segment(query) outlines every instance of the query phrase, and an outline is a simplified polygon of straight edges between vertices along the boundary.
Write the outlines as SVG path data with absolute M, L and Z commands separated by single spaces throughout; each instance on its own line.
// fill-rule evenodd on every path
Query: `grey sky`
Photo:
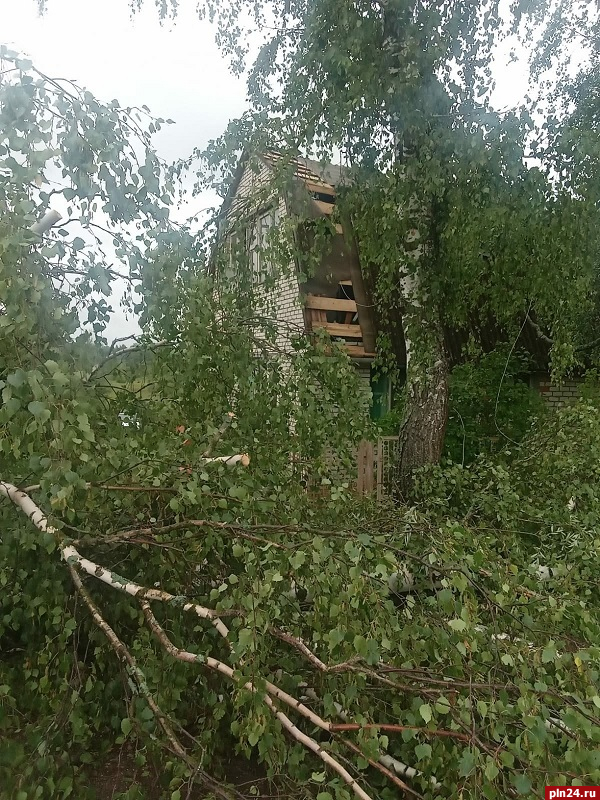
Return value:
M 222 131 L 229 120 L 239 115 L 245 108 L 245 87 L 243 79 L 233 77 L 214 43 L 213 30 L 209 23 L 200 21 L 195 12 L 196 0 L 181 0 L 177 20 L 160 25 L 153 2 L 147 0 L 144 9 L 131 20 L 128 0 L 49 0 L 45 17 L 38 17 L 36 0 L 0 0 L 0 41 L 30 56 L 39 67 L 53 76 L 69 77 L 89 89 L 101 100 L 117 99 L 124 105 L 148 105 L 155 115 L 174 119 L 177 123 L 158 134 L 155 142 L 161 157 L 171 160 L 188 155 L 194 147 L 201 147 Z M 526 90 L 526 74 L 522 65 L 502 65 L 497 69 L 499 84 L 495 97 L 496 106 L 517 104 Z
M 245 107 L 245 81 L 231 75 L 215 44 L 211 26 L 197 18 L 194 2 L 182 2 L 178 20 L 161 25 L 152 3 L 131 20 L 127 0 L 49 0 L 46 15 L 39 17 L 35 0 L 0 0 L 0 42 L 32 58 L 37 67 L 54 77 L 67 77 L 86 87 L 102 101 L 116 99 L 123 105 L 147 105 L 154 115 L 175 120 L 176 124 L 165 127 L 154 139 L 159 154 L 168 161 L 188 156 L 195 147 L 201 148 L 223 131 L 229 120 L 241 114 Z M 118 297 L 113 296 L 112 303 L 116 313 L 108 331 L 111 336 L 125 335 L 137 331 L 133 320 L 127 320 L 119 306 Z M 216 201 L 215 196 L 205 195 L 190 201 L 183 216 L 187 216 Z
M 38 17 L 35 0 L 0 0 L 0 40 L 29 55 L 39 67 L 52 75 L 70 78 L 85 86 L 102 100 L 118 99 L 122 105 L 148 105 L 155 115 L 174 119 L 178 124 L 157 135 L 156 144 L 161 155 L 169 160 L 185 156 L 195 147 L 201 146 L 221 132 L 229 119 L 240 114 L 245 106 L 245 82 L 230 75 L 226 63 L 215 47 L 211 25 L 199 21 L 195 13 L 195 2 L 182 2 L 177 22 L 160 25 L 152 2 L 131 20 L 127 0 L 50 0 L 45 17 Z

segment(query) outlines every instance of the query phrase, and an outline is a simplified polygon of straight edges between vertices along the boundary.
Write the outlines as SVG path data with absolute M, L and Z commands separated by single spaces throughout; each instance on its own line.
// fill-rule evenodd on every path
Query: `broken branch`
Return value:
M 176 735 L 170 722 L 158 705 L 149 689 L 144 675 L 131 653 L 103 617 L 99 609 L 85 588 L 78 573 L 73 567 L 69 565 L 69 570 L 75 587 L 87 606 L 94 621 L 98 627 L 105 635 L 116 654 L 126 662 L 128 669 L 139 691 L 144 697 L 166 737 L 174 754 L 194 770 L 194 780 L 200 780 L 209 791 L 213 792 L 223 800 L 230 800 L 234 797 L 240 797 L 239 793 L 226 790 L 214 779 L 206 773 L 200 767 L 188 754 Z
M 268 695 L 263 695 L 263 700 L 290 735 L 313 752 L 326 764 L 337 773 L 361 800 L 373 800 L 370 796 L 364 791 L 345 768 L 321 747 L 319 743 L 298 729 L 290 719 L 282 711 L 278 710 L 273 701 Z M 189 663 L 202 663 L 210 669 L 222 673 L 234 681 L 234 670 L 226 664 L 208 656 L 200 656 L 183 650 L 174 645 L 156 619 L 147 601 L 141 601 L 141 605 L 148 624 L 166 650 L 173 658 Z M 299 702 L 266 681 L 266 690 L 303 713 L 318 726 L 328 730 L 329 724 L 322 720 Z M 249 680 L 243 687 L 256 693 L 257 689 Z
M 235 418 L 235 414 L 232 412 L 228 412 L 223 422 L 209 442 L 207 447 L 203 454 L 203 458 L 209 458 L 212 454 L 214 448 L 223 436 Z

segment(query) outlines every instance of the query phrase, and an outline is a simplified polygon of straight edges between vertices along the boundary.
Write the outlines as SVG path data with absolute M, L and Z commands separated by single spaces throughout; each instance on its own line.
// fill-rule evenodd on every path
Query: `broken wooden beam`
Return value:
M 318 322 L 320 323 L 313 323 L 313 330 L 319 329 L 323 328 L 326 332 L 335 337 L 362 339 L 362 331 L 360 325 L 356 324 L 324 323 Z
M 335 311 L 347 311 L 356 312 L 357 310 L 356 301 L 349 299 L 341 299 L 308 294 L 306 300 L 305 307 L 311 309 L 315 309 Z

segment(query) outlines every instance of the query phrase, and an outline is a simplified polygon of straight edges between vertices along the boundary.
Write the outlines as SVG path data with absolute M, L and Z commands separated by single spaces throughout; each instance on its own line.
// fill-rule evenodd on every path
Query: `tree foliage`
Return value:
M 11 71 L 1 77 L 0 347 L 2 352 L 0 603 L 0 779 L 7 794 L 20 800 L 92 795 L 89 778 L 116 748 L 129 743 L 140 770 L 158 768 L 158 791 L 177 800 L 199 783 L 203 796 L 240 797 L 240 790 L 228 788 L 226 764 L 233 750 L 258 764 L 274 790 L 288 797 L 385 800 L 394 796 L 486 798 L 539 796 L 545 784 L 600 784 L 599 600 L 596 585 L 599 409 L 594 396 L 526 434 L 519 451 L 420 472 L 413 506 L 372 505 L 353 497 L 347 473 L 353 446 L 366 432 L 366 403 L 348 360 L 327 346 L 292 335 L 283 369 L 277 324 L 256 312 L 251 292 L 223 282 L 217 294 L 196 236 L 171 224 L 167 208 L 176 186 L 151 149 L 151 128 L 115 104 L 103 105 L 78 87 L 51 80 L 5 50 Z M 508 327 L 535 304 L 566 365 L 577 304 L 593 278 L 591 253 L 577 248 L 592 225 L 588 206 L 548 173 L 523 168 L 523 131 L 516 117 L 467 125 L 497 27 L 493 3 L 471 13 L 450 2 L 440 12 L 423 5 L 273 2 L 262 22 L 280 30 L 251 75 L 256 116 L 234 129 L 250 131 L 269 114 L 279 143 L 348 144 L 365 176 L 346 198 L 383 297 L 393 298 L 393 283 L 409 260 L 407 207 L 438 249 L 413 262 L 439 322 L 446 295 L 448 321 L 458 325 L 480 303 Z M 144 335 L 125 349 L 103 342 L 108 284 L 116 275 L 110 242 L 133 289 Z M 52 201 L 50 185 L 67 200 L 66 218 L 82 228 L 73 239 L 66 225 L 39 241 L 29 228 Z M 234 53 L 238 7 L 218 8 L 223 45 Z M 285 63 L 286 83 L 270 98 L 271 67 Z M 381 29 L 383 11 L 394 10 L 393 37 Z M 403 165 L 391 161 L 401 137 L 408 152 Z M 93 343 L 78 336 L 82 322 L 96 334 Z M 552 280 L 541 277 L 553 252 Z M 101 225 L 112 237 L 92 242 Z M 574 281 L 573 296 L 565 297 L 563 281 Z
M 248 60 L 249 113 L 231 125 L 221 144 L 210 155 L 219 159 L 245 145 L 309 151 L 328 158 L 337 150 L 352 167 L 348 187 L 337 200 L 346 229 L 350 221 L 359 242 L 362 270 L 371 282 L 380 331 L 379 352 L 391 367 L 403 363 L 408 342 L 407 405 L 402 431 L 401 472 L 440 458 L 446 422 L 449 366 L 445 361 L 444 339 L 448 330 L 464 329 L 474 335 L 492 321 L 501 327 L 498 341 L 512 342 L 533 311 L 545 340 L 550 341 L 553 370 L 557 376 L 581 362 L 576 349 L 582 345 L 581 321 L 589 318 L 595 302 L 597 251 L 593 191 L 583 190 L 583 180 L 594 180 L 593 127 L 587 90 L 591 75 L 571 91 L 566 60 L 560 60 L 559 79 L 566 82 L 562 91 L 550 90 L 546 59 L 561 35 L 566 46 L 576 34 L 570 27 L 561 34 L 556 22 L 568 13 L 594 41 L 592 3 L 512 4 L 507 8 L 493 1 L 466 8 L 462 3 L 433 4 L 400 0 L 378 3 L 326 0 L 311 4 L 289 2 L 258 4 L 247 14 L 242 3 L 208 4 L 208 14 L 215 22 L 218 41 L 240 71 Z M 536 29 L 535 69 L 546 92 L 542 102 L 500 113 L 491 106 L 493 61 L 501 45 Z M 249 31 L 264 43 L 255 59 L 248 55 Z M 575 117 L 566 115 L 573 96 L 580 101 Z M 587 113 L 590 124 L 577 123 Z

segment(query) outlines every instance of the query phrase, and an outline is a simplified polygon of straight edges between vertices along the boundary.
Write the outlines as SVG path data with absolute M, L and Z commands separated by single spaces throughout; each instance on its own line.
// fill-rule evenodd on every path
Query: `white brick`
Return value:
M 544 390 L 540 393 L 547 405 L 553 408 L 557 408 L 574 402 L 580 395 L 580 382 L 576 380 L 568 380 L 559 385 L 550 383 L 544 379 L 539 381 L 539 388 Z

